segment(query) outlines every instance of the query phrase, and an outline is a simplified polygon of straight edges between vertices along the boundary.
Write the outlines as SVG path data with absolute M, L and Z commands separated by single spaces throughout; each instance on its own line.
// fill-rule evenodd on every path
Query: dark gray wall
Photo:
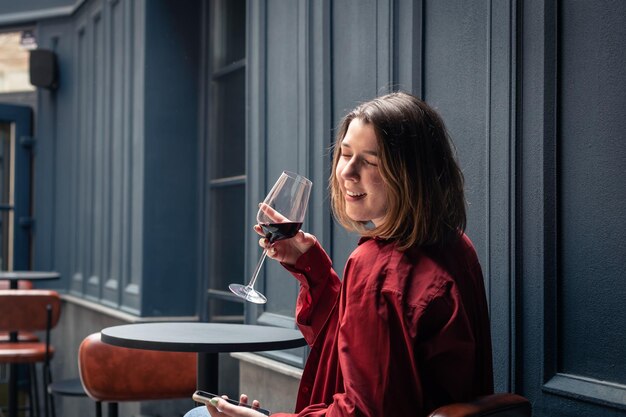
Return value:
M 625 348 L 626 344 L 626 293 L 623 286 L 626 226 L 623 220 L 626 204 L 624 175 L 626 156 L 624 110 L 626 106 L 626 58 L 623 46 L 626 41 L 626 10 L 624 2 L 600 1 L 592 3 L 528 1 L 520 9 L 520 52 L 518 105 L 519 141 L 518 260 L 522 304 L 519 309 L 518 349 L 520 356 L 517 386 L 533 399 L 537 415 L 564 416 L 626 416 Z
M 36 268 L 60 270 L 63 277 L 60 287 L 105 305 L 143 316 L 187 316 L 196 314 L 196 305 L 188 300 L 196 289 L 198 198 L 196 194 L 198 146 L 198 101 L 200 22 L 197 3 L 187 1 L 184 7 L 167 2 L 117 1 L 96 1 L 86 4 L 73 16 L 42 22 L 37 29 L 39 47 L 54 50 L 58 57 L 60 78 L 58 91 L 40 90 L 38 106 L 41 114 L 37 124 L 38 147 L 35 180 L 37 231 L 34 250 Z

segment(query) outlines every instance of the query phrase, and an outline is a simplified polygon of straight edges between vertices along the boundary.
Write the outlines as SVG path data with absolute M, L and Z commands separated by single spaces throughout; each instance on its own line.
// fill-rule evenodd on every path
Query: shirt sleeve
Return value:
M 312 346 L 332 311 L 337 301 L 341 284 L 337 274 L 332 268 L 332 262 L 318 242 L 300 257 L 294 266 L 282 264 L 301 284 L 296 306 L 296 322 L 308 344 Z

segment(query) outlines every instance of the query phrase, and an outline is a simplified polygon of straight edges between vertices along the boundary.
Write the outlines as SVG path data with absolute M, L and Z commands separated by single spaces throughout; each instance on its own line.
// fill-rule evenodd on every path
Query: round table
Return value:
M 52 280 L 60 278 L 60 273 L 52 271 L 47 272 L 45 271 L 0 271 L 0 280 L 8 280 L 10 284 L 10 289 L 18 289 L 18 281 L 23 280 L 33 281 L 44 280 Z
M 306 342 L 301 333 L 297 330 L 276 327 L 253 325 L 214 323 L 192 322 L 161 322 L 157 323 L 137 323 L 106 328 L 101 331 L 101 341 L 113 345 L 130 348 L 153 350 L 188 352 L 197 352 L 198 356 L 197 367 L 197 387 L 202 390 L 212 392 L 219 392 L 218 383 L 218 354 L 228 352 L 246 352 L 276 350 L 293 348 L 304 346 Z

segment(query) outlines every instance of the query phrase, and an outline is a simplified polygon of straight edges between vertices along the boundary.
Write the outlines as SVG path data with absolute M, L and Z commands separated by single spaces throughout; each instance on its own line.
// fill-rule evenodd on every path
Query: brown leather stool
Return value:
M 100 333 L 94 333 L 84 339 L 79 348 L 78 358 L 81 381 L 88 396 L 98 402 L 108 402 L 108 417 L 118 417 L 118 402 L 187 398 L 191 397 L 196 388 L 196 354 L 189 352 L 169 352 L 122 348 L 103 343 L 100 339 Z M 97 410 L 97 416 L 101 417 L 101 411 Z
M 471 402 L 450 404 L 439 408 L 431 413 L 428 417 L 531 417 L 531 406 L 529 401 L 520 395 L 508 393 L 499 393 L 481 397 Z
M 36 393 L 33 382 L 36 381 L 36 366 L 34 363 L 29 365 L 29 375 L 28 380 L 30 389 L 29 400 L 29 405 L 30 409 L 34 409 L 34 400 Z M 17 342 L 39 342 L 39 338 L 35 333 L 27 331 L 20 331 L 17 336 Z M 6 331 L 0 331 L 0 344 L 5 343 L 12 342 L 10 332 Z M 18 280 L 18 289 L 32 289 L 33 285 L 31 281 L 23 280 Z M 6 280 L 0 280 L 0 290 L 6 290 L 10 289 L 10 282 Z
M 18 335 L 18 342 L 35 342 L 39 341 L 38 337 L 32 332 L 21 331 Z M 18 289 L 33 289 L 33 285 L 31 281 L 23 280 L 18 280 Z M 5 331 L 0 331 L 0 343 L 10 342 L 10 336 L 9 332 Z M 5 280 L 0 280 L 0 290 L 6 290 L 10 289 L 10 285 L 9 281 Z
M 35 411 L 37 415 L 39 410 L 36 375 L 34 365 L 42 362 L 43 368 L 45 416 L 48 417 L 49 411 L 49 406 L 53 406 L 51 397 L 47 395 L 45 388 L 51 382 L 50 361 L 54 353 L 54 349 L 50 344 L 50 331 L 58 322 L 60 314 L 61 302 L 57 292 L 48 290 L 0 290 L 0 331 L 11 332 L 21 332 L 46 331 L 45 342 L 34 342 L 8 341 L 0 344 L 0 362 L 12 365 L 21 364 L 31 364 L 31 413 Z M 10 377 L 15 378 L 15 374 Z

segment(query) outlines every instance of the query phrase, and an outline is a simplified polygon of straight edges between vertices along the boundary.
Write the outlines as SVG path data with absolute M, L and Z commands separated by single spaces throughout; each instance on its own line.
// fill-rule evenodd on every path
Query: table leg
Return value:
M 197 385 L 198 389 L 217 394 L 220 394 L 219 389 L 219 353 L 198 353 L 197 362 Z
M 18 411 L 18 365 L 13 363 L 9 365 L 8 404 L 8 417 L 17 417 Z M 9 337 L 10 342 L 17 342 L 18 338 L 17 332 L 10 332 Z M 13 281 L 10 283 L 13 284 Z
M 15 364 L 9 364 L 9 372 L 8 401 L 8 417 L 17 417 L 17 406 L 18 402 L 17 379 L 18 366 Z

